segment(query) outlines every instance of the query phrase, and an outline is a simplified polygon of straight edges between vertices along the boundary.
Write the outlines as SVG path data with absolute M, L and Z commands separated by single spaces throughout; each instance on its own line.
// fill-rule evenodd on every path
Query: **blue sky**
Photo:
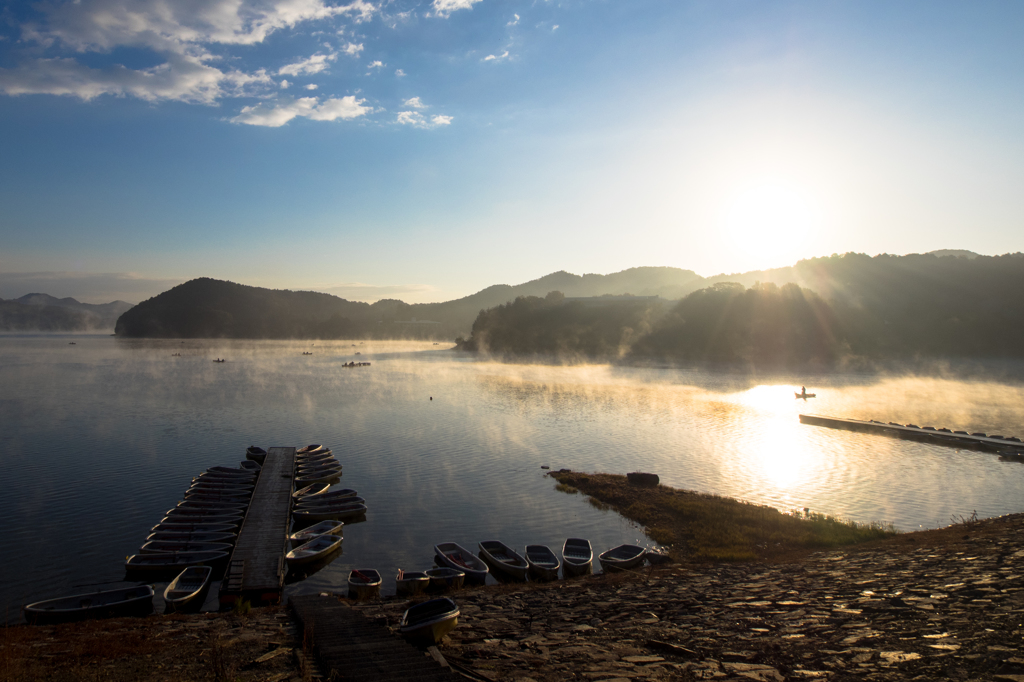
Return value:
M 0 36 L 0 298 L 38 291 L 90 301 L 141 300 L 195 276 L 211 276 L 259 286 L 327 291 L 352 299 L 448 300 L 496 283 L 518 283 L 558 270 L 605 273 L 643 265 L 673 265 L 707 275 L 791 264 L 801 258 L 846 252 L 905 253 L 957 247 L 991 255 L 1020 250 L 1024 224 L 1024 5 L 1019 2 L 790 2 L 650 0 L 262 0 L 52 0 L 4 6 Z

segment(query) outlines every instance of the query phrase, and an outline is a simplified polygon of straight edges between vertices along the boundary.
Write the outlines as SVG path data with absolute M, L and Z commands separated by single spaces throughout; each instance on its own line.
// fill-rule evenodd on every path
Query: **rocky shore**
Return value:
M 1012 515 L 789 559 L 783 563 L 718 563 L 678 564 L 659 569 L 542 584 L 506 585 L 461 591 L 454 595 L 462 610 L 459 626 L 438 648 L 453 669 L 477 680 L 751 680 L 1024 680 L 1024 515 Z M 303 654 L 303 644 L 284 608 L 256 610 L 246 618 L 235 615 L 164 616 L 40 628 L 5 628 L 0 644 L 0 680 L 305 680 L 316 676 Z M 358 605 L 359 610 L 382 625 L 396 627 L 408 602 L 392 598 Z

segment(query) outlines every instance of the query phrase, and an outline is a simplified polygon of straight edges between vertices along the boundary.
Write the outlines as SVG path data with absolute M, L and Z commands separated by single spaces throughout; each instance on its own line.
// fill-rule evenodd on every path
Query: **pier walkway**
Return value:
M 287 539 L 290 517 L 290 507 L 295 455 L 295 447 L 273 447 L 268 450 L 220 590 L 220 604 L 230 604 L 239 598 L 250 601 L 253 605 L 280 603 L 286 571 L 284 556 L 287 550 Z
M 923 427 L 882 422 L 800 414 L 800 423 L 844 430 L 870 433 L 892 437 L 927 442 L 933 444 L 965 449 L 973 449 L 1006 454 L 1024 451 L 1024 443 L 1015 437 L 991 436 L 979 433 L 971 434 L 964 431 L 952 431 L 945 428 Z
M 299 623 L 303 641 L 311 643 L 314 655 L 325 678 L 373 682 L 384 680 L 427 682 L 465 679 L 455 673 L 450 668 L 394 635 L 386 628 L 372 621 L 334 596 L 302 595 L 289 598 L 289 605 Z

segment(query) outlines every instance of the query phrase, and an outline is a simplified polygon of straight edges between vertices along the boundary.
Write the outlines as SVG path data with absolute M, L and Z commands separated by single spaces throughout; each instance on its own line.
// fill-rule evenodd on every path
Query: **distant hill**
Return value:
M 132 304 L 120 301 L 103 304 L 92 304 L 82 303 L 73 298 L 59 299 L 44 293 L 32 293 L 13 300 L 0 300 L 0 331 L 46 331 L 61 332 L 113 330 L 119 316 L 131 308 Z

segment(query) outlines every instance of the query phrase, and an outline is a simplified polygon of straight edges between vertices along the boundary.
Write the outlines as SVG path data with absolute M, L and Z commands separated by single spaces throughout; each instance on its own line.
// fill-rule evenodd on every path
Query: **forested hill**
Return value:
M 121 314 L 133 306 L 121 300 L 103 304 L 92 304 L 82 303 L 73 298 L 58 298 L 42 293 L 32 293 L 13 300 L 0 300 L 0 331 L 38 331 L 55 332 L 108 331 L 114 329 L 116 321 Z
M 543 299 L 526 297 L 481 313 L 464 348 L 502 355 L 556 354 L 571 357 L 597 354 L 652 358 L 689 363 L 717 362 L 755 366 L 825 366 L 845 358 L 893 359 L 927 357 L 1024 358 L 1024 256 L 1017 254 L 994 257 L 917 255 L 898 257 L 849 254 L 805 261 L 783 271 L 767 271 L 748 288 L 742 283 L 722 281 L 693 293 L 675 304 L 622 300 L 586 309 L 580 301 L 565 302 L 557 293 Z M 804 288 L 789 281 L 780 286 L 772 280 L 796 279 L 807 284 Z

